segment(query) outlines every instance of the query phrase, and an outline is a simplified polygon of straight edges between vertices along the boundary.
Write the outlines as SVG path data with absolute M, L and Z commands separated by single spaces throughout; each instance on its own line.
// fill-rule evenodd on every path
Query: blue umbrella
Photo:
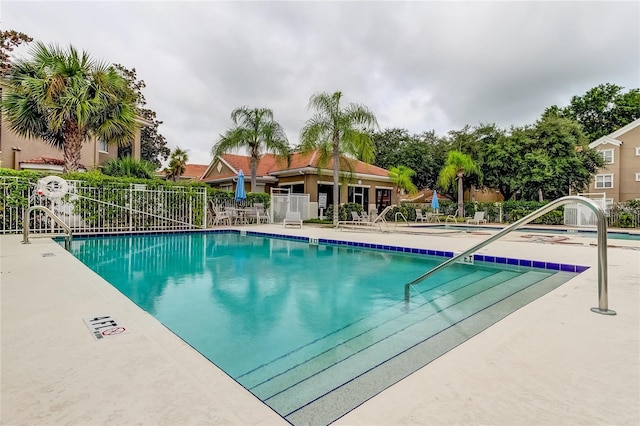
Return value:
M 431 203 L 431 207 L 435 210 L 437 211 L 439 208 L 439 203 L 438 199 L 437 192 L 438 191 L 434 190 L 432 199 Z
M 238 174 L 238 178 L 236 187 L 235 196 L 235 200 L 237 201 L 241 201 L 245 199 L 246 198 L 246 194 L 244 186 L 245 184 L 245 180 L 244 175 L 242 170 L 240 170 Z

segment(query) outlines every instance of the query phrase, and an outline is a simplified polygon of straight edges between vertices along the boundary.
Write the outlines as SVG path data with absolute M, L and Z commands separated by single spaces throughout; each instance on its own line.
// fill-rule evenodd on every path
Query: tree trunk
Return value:
M 63 173 L 75 172 L 79 171 L 81 151 L 83 143 L 83 136 L 78 127 L 77 123 L 73 122 L 68 122 L 65 127 L 63 152 L 64 164 Z
M 251 167 L 251 192 L 254 193 L 257 191 L 257 165 L 258 161 L 257 158 L 256 158 L 252 156 L 250 161 Z
M 340 206 L 339 193 L 339 149 L 334 142 L 333 153 L 333 160 L 334 164 L 333 171 L 333 224 L 337 226 L 339 219 L 339 204 Z
M 465 217 L 464 206 L 464 201 L 463 180 L 463 175 L 459 173 L 458 176 L 458 215 L 461 219 Z

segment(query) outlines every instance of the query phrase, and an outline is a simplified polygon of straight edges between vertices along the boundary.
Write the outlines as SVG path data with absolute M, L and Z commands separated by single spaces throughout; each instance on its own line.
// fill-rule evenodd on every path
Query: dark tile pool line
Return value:
M 521 267 L 527 267 L 575 273 L 581 273 L 590 268 L 587 266 L 566 264 L 549 262 L 474 254 L 474 262 L 482 262 Z M 318 244 L 330 244 L 351 247 L 355 247 L 379 250 L 450 258 L 456 255 L 451 251 L 446 251 L 423 249 L 368 243 L 363 243 L 348 241 L 318 238 Z M 230 229 L 223 229 L 219 230 L 206 230 L 194 231 L 190 230 L 169 232 L 165 231 L 148 231 L 135 233 L 135 235 L 156 235 L 179 234 L 205 233 L 222 234 L 243 234 L 245 231 Z M 310 242 L 310 238 L 306 237 L 251 231 L 246 231 L 246 234 L 250 236 L 265 237 L 304 242 Z M 88 235 L 79 235 L 74 238 L 119 237 L 133 235 L 130 233 L 120 233 L 107 233 Z M 62 238 L 56 238 L 56 241 L 62 241 Z
M 590 268 L 588 266 L 565 264 L 524 259 L 519 259 L 484 255 L 474 254 L 474 262 L 484 262 L 504 265 L 534 268 L 576 273 L 580 273 L 585 271 Z M 404 247 L 369 243 L 365 243 L 319 238 L 318 244 L 329 244 L 372 249 L 396 252 L 451 258 L 456 254 L 451 251 L 445 251 Z M 277 234 L 249 231 L 246 235 L 261 236 L 266 236 L 272 238 L 278 238 L 309 242 L 309 237 L 299 237 Z

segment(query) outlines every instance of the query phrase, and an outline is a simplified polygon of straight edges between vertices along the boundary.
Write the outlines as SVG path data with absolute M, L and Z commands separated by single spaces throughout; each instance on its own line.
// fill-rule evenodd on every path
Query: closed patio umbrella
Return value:
M 239 202 L 245 199 L 246 199 L 246 194 L 244 186 L 245 184 L 244 172 L 241 169 L 238 174 L 238 178 L 236 187 L 235 196 L 235 200 Z
M 436 212 L 439 208 L 439 203 L 438 199 L 437 192 L 438 191 L 434 190 L 432 199 L 431 204 L 431 206 Z

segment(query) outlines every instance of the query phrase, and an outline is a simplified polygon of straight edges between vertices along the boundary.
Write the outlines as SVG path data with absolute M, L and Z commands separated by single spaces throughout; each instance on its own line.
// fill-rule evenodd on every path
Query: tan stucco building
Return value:
M 19 136 L 11 130 L 3 114 L 0 123 L 0 167 L 21 170 L 29 169 L 57 173 L 62 173 L 64 163 L 62 150 L 56 148 L 40 139 L 26 138 Z M 92 138 L 83 144 L 81 152 L 80 162 L 84 170 L 89 170 L 100 166 L 106 162 L 117 157 L 117 146 L 108 144 L 96 138 Z M 151 123 L 139 117 L 136 122 L 140 125 L 136 130 L 134 139 L 132 143 L 132 157 L 140 160 L 140 128 Z
M 593 142 L 588 146 L 597 149 L 606 161 L 605 166 L 598 171 L 588 189 L 588 193 L 604 193 L 608 204 L 612 202 L 622 202 L 633 199 L 640 199 L 640 118 L 608 135 L 602 137 Z
M 294 153 L 288 165 L 286 159 L 279 159 L 271 153 L 263 155 L 257 167 L 257 180 L 258 192 L 270 193 L 272 188 L 288 189 L 291 194 L 309 194 L 310 217 L 318 217 L 322 201 L 325 200 L 327 206 L 333 204 L 333 162 L 319 167 L 317 151 L 307 153 Z M 387 170 L 353 159 L 340 172 L 340 204 L 351 202 L 361 204 L 367 212 L 375 211 L 379 212 L 387 206 L 398 203 L 396 188 L 389 177 Z M 245 190 L 250 192 L 250 157 L 230 154 L 224 154 L 213 159 L 200 180 L 222 190 L 235 191 L 238 173 L 241 169 L 245 175 Z

